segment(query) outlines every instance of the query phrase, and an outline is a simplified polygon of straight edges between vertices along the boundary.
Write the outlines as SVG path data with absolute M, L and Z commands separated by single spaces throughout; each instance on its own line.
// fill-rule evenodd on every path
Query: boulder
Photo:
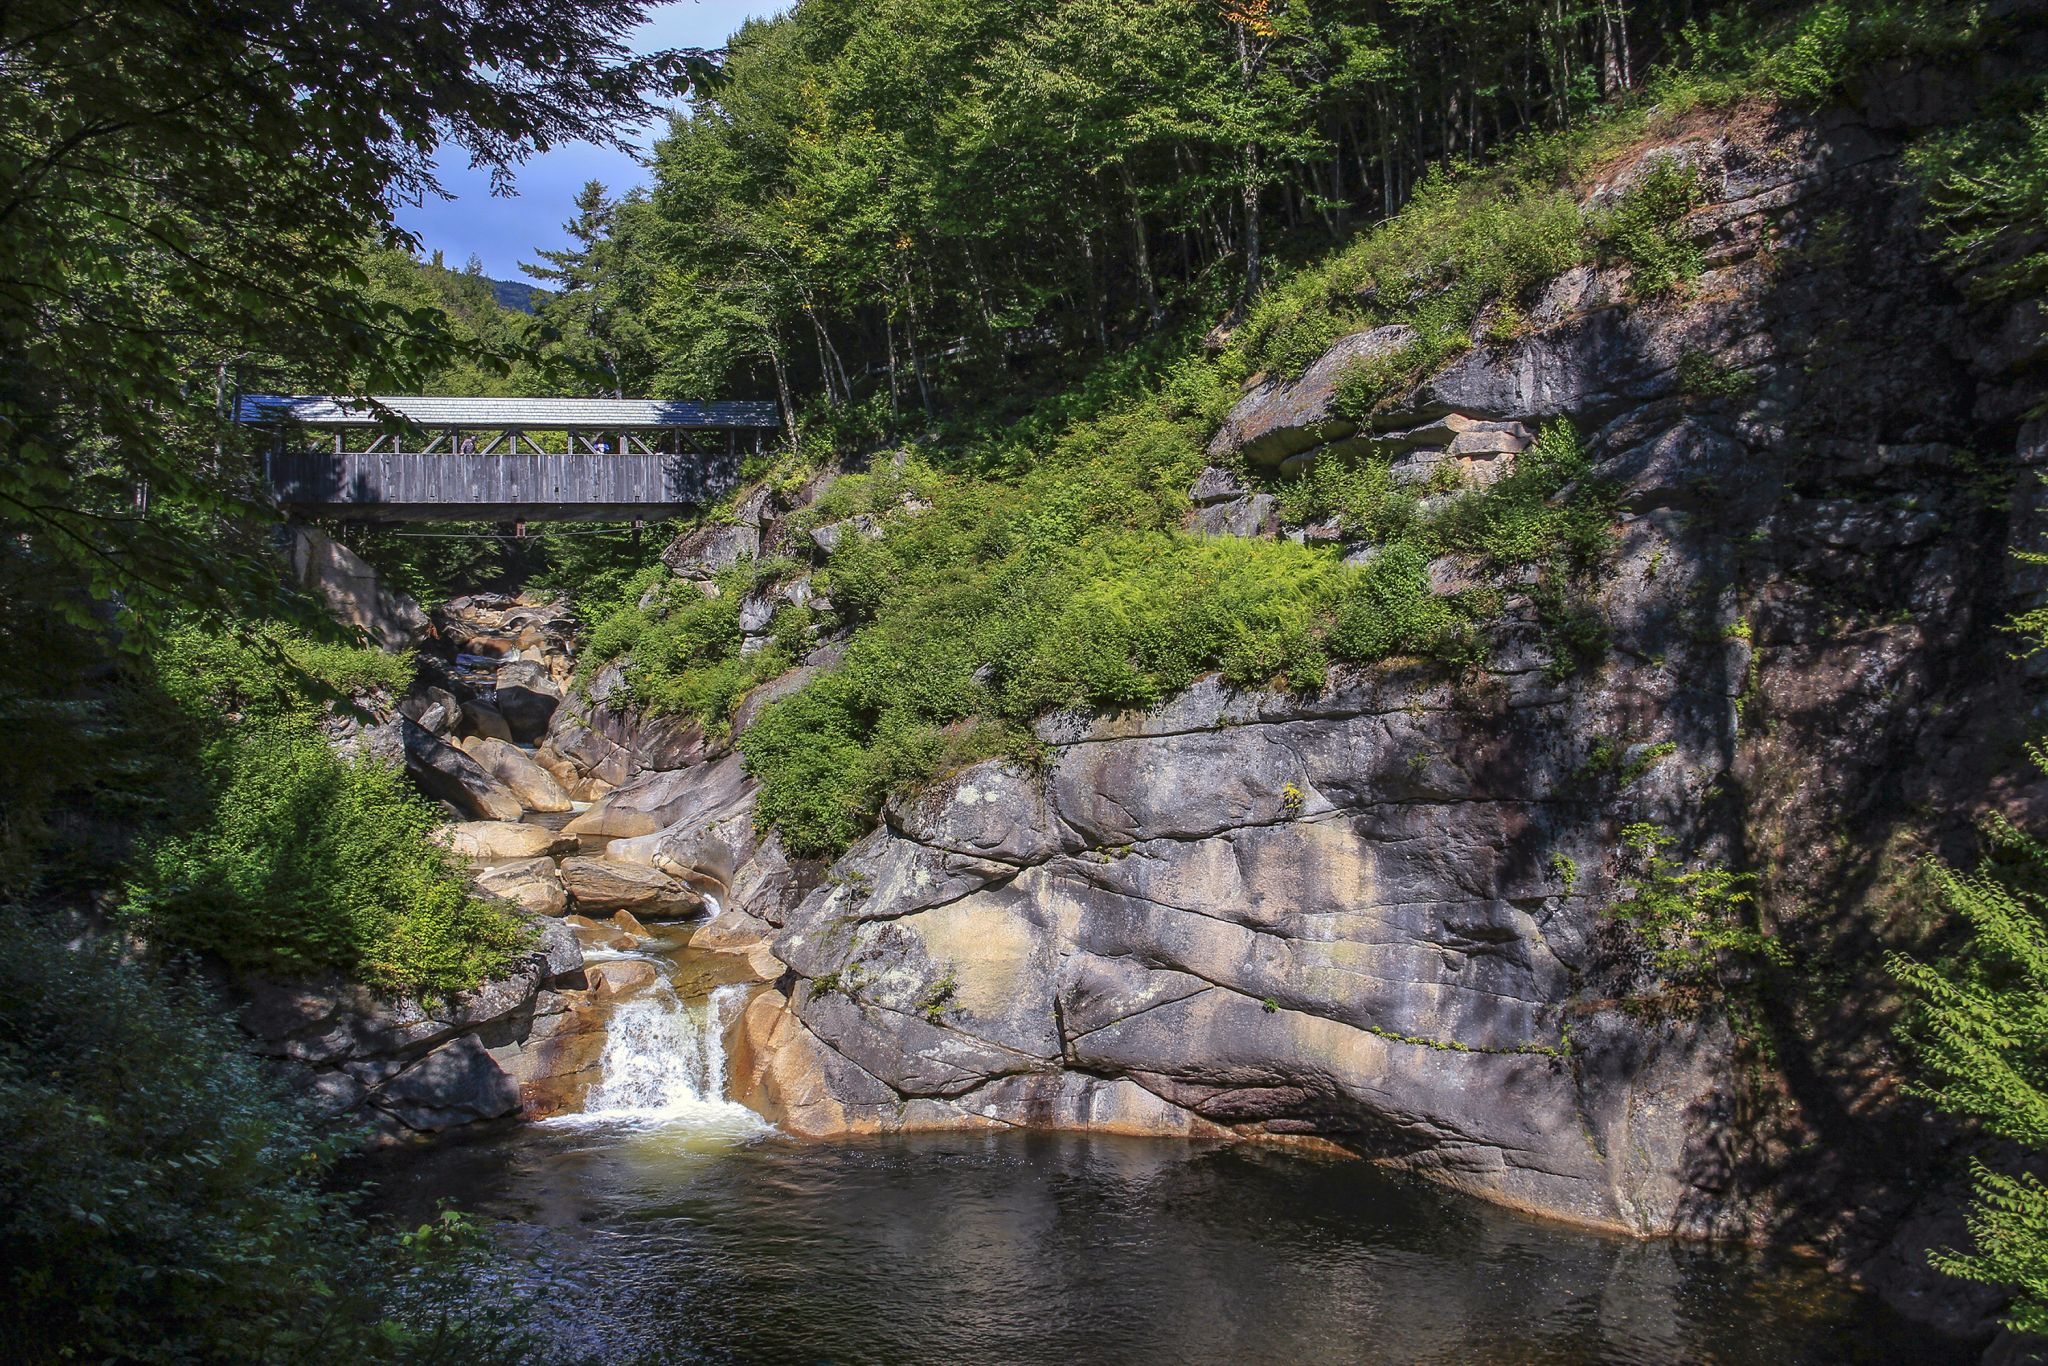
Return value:
M 644 959 L 618 959 L 589 965 L 585 970 L 592 995 L 600 999 L 613 999 L 642 992 L 654 987 L 659 980 L 659 972 L 654 964 Z
M 1197 507 L 1188 516 L 1188 529 L 1200 534 L 1251 537 L 1270 533 L 1274 529 L 1277 500 L 1273 495 L 1248 493 L 1223 502 Z
M 673 771 L 644 773 L 600 800 L 564 826 L 565 832 L 581 836 L 625 838 L 652 834 L 683 821 L 699 821 L 748 799 L 753 788 L 740 755 L 730 754 L 715 762 Z
M 491 864 L 530 860 L 574 851 L 579 845 L 575 839 L 536 825 L 517 820 L 459 822 L 442 827 L 433 832 L 433 838 L 458 856 L 474 862 Z
M 1355 366 L 1383 358 L 1415 339 L 1413 328 L 1391 324 L 1341 338 L 1298 379 L 1267 378 L 1239 399 L 1212 441 L 1208 453 L 1216 461 L 1234 454 L 1256 465 L 1276 466 L 1287 458 L 1349 436 L 1359 430 L 1357 422 L 1339 416 L 1332 410 L 1336 392 L 1344 376 Z
M 478 699 L 472 699 L 463 706 L 463 719 L 469 729 L 477 735 L 510 743 L 514 738 L 510 726 L 496 706 Z
M 418 642 L 430 625 L 429 617 L 412 598 L 384 589 L 374 569 L 340 542 L 311 526 L 295 525 L 286 530 L 288 556 L 297 582 L 322 598 L 333 613 L 345 623 L 357 627 L 385 650 L 402 650 Z
M 399 702 L 398 709 L 399 713 L 413 720 L 429 731 L 445 738 L 451 735 L 460 727 L 463 717 L 462 707 L 453 694 L 444 688 L 431 685 Z
M 591 857 L 576 857 L 563 860 L 560 873 L 565 888 L 580 910 L 605 910 L 630 909 L 664 918 L 673 918 L 693 914 L 702 909 L 702 898 L 686 884 L 654 868 Z
M 749 523 L 733 524 L 710 523 L 684 534 L 669 546 L 662 556 L 663 562 L 679 577 L 691 579 L 709 579 L 742 560 L 758 558 L 761 550 L 761 537 L 758 525 Z
M 572 809 L 572 800 L 550 773 L 525 751 L 503 741 L 489 738 L 479 738 L 464 749 L 491 774 L 515 793 L 527 810 L 539 812 L 564 812 Z
M 574 801 L 591 802 L 601 798 L 613 790 L 614 785 L 581 769 L 577 764 L 545 743 L 533 752 L 532 758 L 552 776 L 563 791 Z
M 878 519 L 868 514 L 858 514 L 851 518 L 813 528 L 809 532 L 810 539 L 818 549 L 829 554 L 850 534 L 866 539 L 878 539 L 883 533 L 883 527 Z
M 496 677 L 496 705 L 511 733 L 513 739 L 523 741 L 536 739 L 547 731 L 549 722 L 561 700 L 561 693 L 545 666 L 534 661 L 516 660 L 500 665 Z
M 389 1113 L 409 1128 L 424 1132 L 439 1132 L 459 1125 L 511 1115 L 520 1108 L 519 1088 L 473 1035 L 463 1035 L 437 1048 L 372 1093 L 369 1103 Z
M 499 864 L 478 872 L 473 879 L 480 890 L 513 902 L 532 914 L 554 916 L 562 914 L 567 905 L 567 895 L 552 859 L 547 857 L 535 857 L 516 862 Z
M 1252 492 L 1239 473 L 1231 467 L 1212 465 L 1203 469 L 1190 490 L 1190 499 L 1194 506 L 1201 508 L 1227 502 Z
M 405 766 L 424 793 L 482 821 L 516 822 L 524 809 L 517 796 L 464 753 L 411 720 L 401 717 L 393 723 Z

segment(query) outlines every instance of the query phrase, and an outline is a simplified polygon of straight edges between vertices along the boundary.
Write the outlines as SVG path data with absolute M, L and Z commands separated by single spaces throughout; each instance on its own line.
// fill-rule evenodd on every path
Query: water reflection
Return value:
M 616 1361 L 1620 1363 L 1687 1362 L 1763 1363 L 1961 1359 L 1954 1348 L 1915 1336 L 1814 1269 L 1770 1267 L 1750 1255 L 1596 1236 L 1497 1209 L 1359 1164 L 1283 1151 L 1063 1135 L 898 1139 L 825 1146 L 768 1137 L 745 1141 L 675 1126 L 661 1130 L 545 1128 L 435 1155 L 394 1176 L 384 1203 L 416 1215 L 445 1193 L 499 1221 L 555 1290 L 560 1355 Z

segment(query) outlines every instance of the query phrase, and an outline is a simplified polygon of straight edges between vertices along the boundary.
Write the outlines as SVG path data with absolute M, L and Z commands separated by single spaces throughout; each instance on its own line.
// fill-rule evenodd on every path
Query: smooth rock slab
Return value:
M 514 745 L 492 738 L 478 738 L 464 746 L 465 750 L 494 777 L 512 791 L 528 811 L 555 813 L 570 811 L 574 803 L 549 771 L 531 755 Z
M 702 907 L 702 898 L 687 885 L 654 868 L 591 857 L 576 857 L 563 860 L 560 871 L 563 885 L 574 902 L 582 911 L 627 909 L 669 917 L 694 913 Z
M 539 857 L 572 852 L 579 846 L 576 839 L 539 826 L 515 820 L 489 820 L 455 823 L 438 828 L 431 837 L 458 856 L 475 862 L 494 863 L 531 860 Z
M 519 1085 L 504 1071 L 475 1037 L 467 1034 L 441 1046 L 393 1078 L 370 1097 L 370 1103 L 396 1117 L 409 1128 L 423 1132 L 438 1132 L 461 1125 L 510 1115 L 520 1108 Z
M 552 859 L 545 857 L 537 857 L 488 868 L 476 874 L 473 881 L 481 891 L 513 902 L 534 915 L 560 916 L 567 908 L 567 895 Z

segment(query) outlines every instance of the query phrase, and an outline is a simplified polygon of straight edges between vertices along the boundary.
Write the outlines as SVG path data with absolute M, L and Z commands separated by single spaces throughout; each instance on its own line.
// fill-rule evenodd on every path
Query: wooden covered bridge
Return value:
M 641 400 L 463 397 L 375 397 L 368 400 L 256 395 L 240 399 L 237 420 L 272 433 L 263 456 L 266 484 L 283 509 L 299 515 L 371 520 L 622 520 L 671 516 L 682 506 L 710 501 L 737 483 L 741 456 L 781 424 L 774 404 L 765 402 L 696 403 Z

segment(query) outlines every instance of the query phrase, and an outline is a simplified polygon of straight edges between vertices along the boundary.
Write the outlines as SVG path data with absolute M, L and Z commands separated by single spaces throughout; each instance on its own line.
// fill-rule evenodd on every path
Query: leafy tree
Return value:
M 586 385 L 597 383 L 613 398 L 644 391 L 652 366 L 652 343 L 646 328 L 648 284 L 644 252 L 625 250 L 614 239 L 622 226 L 635 222 L 639 198 L 624 206 L 609 199 L 601 182 L 590 180 L 574 201 L 578 215 L 564 226 L 576 245 L 563 250 L 543 249 L 538 253 L 546 264 L 521 266 L 527 273 L 556 287 L 537 312 L 543 326 L 553 332 L 550 355 L 587 373 Z
M 110 938 L 67 944 L 57 928 L 14 907 L 0 907 L 9 952 L 0 961 L 0 1238 L 9 1250 L 0 1274 L 0 1330 L 15 1361 L 509 1362 L 532 1359 L 521 1296 L 495 1296 L 488 1305 L 469 1292 L 476 1278 L 493 1270 L 474 1229 L 458 1216 L 400 1237 L 361 1221 L 328 1178 L 343 1143 L 317 1131 L 268 1084 L 215 1003 L 189 976 L 135 962 Z
M 336 969 L 355 981 L 390 989 L 443 992 L 470 988 L 503 967 L 530 938 L 516 917 L 478 898 L 428 837 L 439 817 L 408 788 L 401 770 L 367 759 L 344 762 L 318 732 L 286 723 L 244 725 L 209 754 L 211 812 L 200 828 L 164 841 L 148 853 L 143 883 L 130 895 L 129 908 L 153 934 L 214 955 L 234 969 L 296 976 Z
M 317 389 L 410 388 L 460 347 L 443 314 L 374 297 L 358 258 L 364 241 L 402 241 L 390 205 L 436 191 L 429 154 L 446 141 L 500 172 L 528 151 L 579 137 L 607 144 L 654 113 L 646 95 L 673 87 L 700 58 L 674 52 L 636 59 L 621 41 L 647 9 L 642 0 L 422 0 L 399 7 L 368 1 L 312 6 L 281 0 L 21 0 L 0 12 L 0 353 L 0 554 L 41 556 L 68 574 L 78 594 L 50 593 L 47 607 L 88 622 L 87 598 L 114 599 L 131 622 L 145 622 L 175 602 L 242 607 L 271 597 L 261 538 L 228 529 L 263 521 L 228 408 L 239 382 L 287 382 Z
M 1565 7 L 1546 0 L 1334 0 L 1073 0 L 811 0 L 776 20 L 750 24 L 733 39 L 723 77 L 659 143 L 645 229 L 613 244 L 652 257 L 632 270 L 647 279 L 657 387 L 674 394 L 771 387 L 791 414 L 807 400 L 832 408 L 885 392 L 892 412 L 940 413 L 959 394 L 999 391 L 1052 354 L 1113 351 L 1119 333 L 1160 330 L 1178 304 L 1201 309 L 1262 294 L 1290 253 L 1343 238 L 1358 212 L 1391 215 L 1437 164 L 1478 154 L 1521 130 L 1579 119 L 1665 54 L 1698 5 L 1648 0 Z

